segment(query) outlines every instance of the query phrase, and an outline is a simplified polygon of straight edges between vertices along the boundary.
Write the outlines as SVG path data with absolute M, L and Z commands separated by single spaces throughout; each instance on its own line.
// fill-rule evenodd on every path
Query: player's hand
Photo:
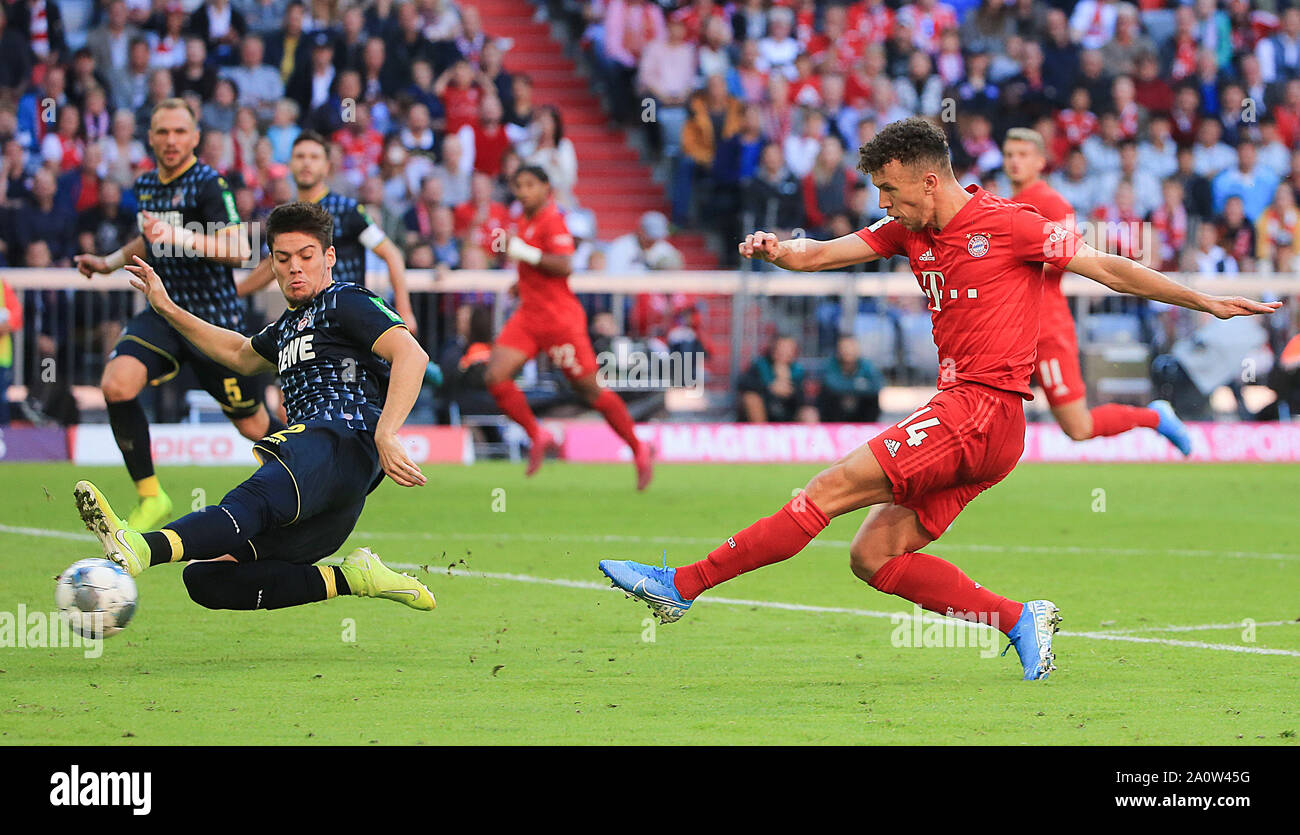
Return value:
M 1213 296 L 1208 299 L 1207 311 L 1221 319 L 1227 319 L 1240 316 L 1263 314 L 1270 314 L 1282 307 L 1282 302 L 1260 302 L 1242 297 L 1217 297 Z
M 193 242 L 193 233 L 179 227 L 174 226 L 149 212 L 141 212 L 143 219 L 141 229 L 143 237 L 156 251 L 161 250 L 166 253 L 178 255 L 180 249 L 190 247 Z
M 92 278 L 96 274 L 101 274 L 110 272 L 105 257 L 91 254 L 79 254 L 74 257 L 74 263 L 79 272 L 88 279 Z
M 773 232 L 757 231 L 746 236 L 745 241 L 739 244 L 739 253 L 746 258 L 755 258 L 771 262 L 779 256 L 779 240 Z
M 146 299 L 153 309 L 160 314 L 165 314 L 165 310 L 173 304 L 161 279 L 150 265 L 138 256 L 133 256 L 134 263 L 125 265 L 125 269 L 134 276 L 129 280 L 133 287 L 145 294 Z
M 383 471 L 397 484 L 404 487 L 424 486 L 426 478 L 415 463 L 410 458 L 405 448 L 395 433 L 376 433 L 375 441 Z

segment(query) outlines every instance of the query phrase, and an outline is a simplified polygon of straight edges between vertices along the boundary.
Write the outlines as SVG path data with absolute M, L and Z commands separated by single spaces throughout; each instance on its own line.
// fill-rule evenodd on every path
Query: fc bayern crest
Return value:
M 983 234 L 976 234 L 971 236 L 968 242 L 968 253 L 973 257 L 979 258 L 984 256 L 989 250 L 990 242 L 988 237 Z

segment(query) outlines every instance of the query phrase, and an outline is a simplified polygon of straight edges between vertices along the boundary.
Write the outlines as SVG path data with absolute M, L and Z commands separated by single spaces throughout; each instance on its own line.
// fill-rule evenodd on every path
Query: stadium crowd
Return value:
M 918 113 L 948 131 L 959 177 L 1007 194 L 998 142 L 1010 126 L 1033 127 L 1048 141 L 1049 182 L 1075 206 L 1078 219 L 1122 225 L 1147 221 L 1153 241 L 1122 234 L 1115 245 L 1127 255 L 1149 246 L 1154 267 L 1205 272 L 1292 271 L 1300 244 L 1300 9 L 1284 3 L 1062 0 L 861 0 L 845 4 L 812 0 L 692 0 L 544 0 L 535 17 L 562 23 L 614 120 L 641 130 L 667 175 L 674 224 L 714 231 L 722 264 L 735 264 L 735 242 L 747 227 L 824 237 L 847 233 L 882 216 L 870 181 L 855 171 L 857 147 L 887 122 Z M 496 38 L 474 5 L 446 0 L 62 0 L 8 0 L 0 12 L 0 266 L 66 266 L 76 252 L 110 253 L 134 234 L 133 180 L 151 165 L 145 137 L 152 105 L 172 95 L 189 100 L 204 130 L 198 156 L 229 179 L 241 218 L 256 221 L 295 193 L 286 166 L 293 137 L 309 128 L 332 139 L 333 190 L 356 196 L 403 251 L 410 267 L 483 268 L 505 266 L 491 242 L 512 213 L 507 177 L 522 163 L 544 166 L 579 242 L 578 268 L 623 271 L 678 265 L 667 242 L 668 218 L 649 214 L 637 233 L 606 244 L 595 240 L 595 217 L 580 206 L 573 191 L 582 165 L 559 108 L 535 99 L 527 70 L 505 71 L 509 41 Z M 36 322 L 68 301 L 43 293 L 27 313 Z

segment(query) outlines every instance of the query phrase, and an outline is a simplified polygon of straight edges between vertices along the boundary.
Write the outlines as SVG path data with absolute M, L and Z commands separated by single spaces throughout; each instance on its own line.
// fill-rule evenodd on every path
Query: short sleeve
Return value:
M 358 203 L 348 215 L 349 228 L 345 237 L 355 236 L 366 249 L 373 251 L 388 238 L 379 226 L 375 224 L 362 204 Z
M 556 215 L 548 226 L 547 233 L 541 248 L 547 254 L 565 255 L 575 253 L 575 244 L 574 240 L 561 216 Z
M 1083 244 L 1083 239 L 1073 230 L 1061 223 L 1050 221 L 1031 207 L 1020 204 L 1012 216 L 1011 229 L 1012 248 L 1014 256 L 1024 261 L 1045 263 L 1064 270 Z
M 384 333 L 395 327 L 405 327 L 404 320 L 381 299 L 358 285 L 349 285 L 340 289 L 335 312 L 343 332 L 356 346 L 372 351 L 375 343 Z
M 271 323 L 249 339 L 252 347 L 259 355 L 272 364 L 276 364 L 277 347 L 275 336 L 276 323 Z
M 224 177 L 218 176 L 206 179 L 198 190 L 198 208 L 203 221 L 222 225 L 235 225 L 241 222 L 229 184 Z
M 856 234 L 865 242 L 882 258 L 887 258 L 906 253 L 905 244 L 907 231 L 889 215 L 877 221 L 870 226 L 860 230 Z

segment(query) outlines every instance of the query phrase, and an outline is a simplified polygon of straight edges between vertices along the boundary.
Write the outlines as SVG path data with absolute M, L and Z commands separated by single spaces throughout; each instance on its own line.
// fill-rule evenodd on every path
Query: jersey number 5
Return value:
M 914 447 L 919 446 L 928 435 L 924 430 L 929 427 L 938 426 L 940 422 L 939 418 L 932 417 L 914 424 L 910 423 L 933 407 L 925 406 L 915 412 L 896 426 L 906 430 L 908 436 L 907 444 Z

